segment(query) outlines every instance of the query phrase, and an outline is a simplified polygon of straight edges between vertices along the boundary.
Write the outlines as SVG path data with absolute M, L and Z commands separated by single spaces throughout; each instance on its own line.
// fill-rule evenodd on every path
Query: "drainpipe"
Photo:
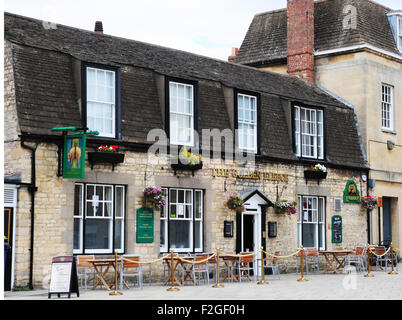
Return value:
M 31 151 L 31 183 L 26 185 L 30 193 L 31 199 L 31 210 L 30 208 L 31 214 L 30 247 L 30 266 L 29 281 L 28 285 L 30 290 L 33 290 L 33 261 L 34 239 L 34 219 L 35 197 L 35 192 L 37 191 L 36 182 L 36 171 L 35 169 L 36 163 L 35 161 L 36 157 L 35 155 L 38 144 L 33 147 L 26 145 L 22 139 L 21 144 L 22 147 Z

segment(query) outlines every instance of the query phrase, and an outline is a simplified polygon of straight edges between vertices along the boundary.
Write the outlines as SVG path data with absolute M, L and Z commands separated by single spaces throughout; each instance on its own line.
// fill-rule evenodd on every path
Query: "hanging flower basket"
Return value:
M 244 203 L 242 198 L 239 194 L 234 192 L 230 192 L 228 199 L 225 204 L 226 204 L 227 208 L 231 210 L 236 210 L 234 211 L 240 212 L 244 211 Z
M 147 206 L 153 207 L 157 209 L 161 208 L 161 207 L 166 205 L 166 193 L 160 188 L 154 187 L 156 186 L 151 186 L 151 185 L 143 189 L 143 202 L 144 206 L 149 207 Z
M 377 205 L 377 197 L 372 195 L 366 195 L 368 196 L 363 196 L 361 199 L 361 203 L 363 207 L 364 208 L 369 210 L 373 210 Z
M 290 216 L 291 215 L 296 213 L 297 212 L 296 209 L 297 203 L 296 201 L 280 200 L 282 201 L 275 202 L 274 207 L 275 213 L 280 214 L 286 214 Z

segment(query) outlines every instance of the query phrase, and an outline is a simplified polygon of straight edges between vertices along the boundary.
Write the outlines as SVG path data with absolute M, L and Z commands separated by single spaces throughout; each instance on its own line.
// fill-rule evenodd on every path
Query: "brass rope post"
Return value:
M 387 274 L 394 275 L 398 274 L 398 273 L 394 271 L 394 258 L 393 249 L 393 245 L 392 241 L 390 246 L 391 248 L 390 252 L 391 250 L 391 261 L 392 271 Z
M 300 282 L 304 282 L 308 281 L 308 280 L 304 278 L 304 258 L 305 252 L 302 245 L 301 246 L 301 250 L 300 248 L 299 252 L 301 251 L 302 253 L 300 257 L 301 263 L 301 278 L 296 281 Z
M 179 291 L 180 289 L 175 287 L 175 283 L 174 285 L 175 279 L 173 278 L 175 278 L 174 274 L 173 265 L 174 262 L 173 258 L 173 254 L 174 250 L 172 248 L 171 250 L 171 260 L 170 258 L 171 265 L 170 269 L 171 273 L 171 287 L 166 290 L 169 291 Z
M 219 271 L 220 271 L 219 266 L 220 253 L 220 249 L 219 248 L 215 249 L 217 250 L 217 259 L 216 257 L 217 265 L 217 271 L 216 269 L 217 275 L 217 283 L 212 287 L 215 288 L 220 288 L 224 287 L 224 286 L 220 284 L 220 280 Z
M 257 282 L 257 284 L 269 284 L 269 282 L 266 282 L 264 279 L 264 254 L 263 247 L 261 247 L 261 281 Z
M 114 283 L 115 290 L 112 292 L 108 294 L 111 295 L 123 295 L 123 293 L 118 291 L 117 290 L 117 282 L 118 274 L 117 276 L 118 271 L 117 273 L 118 263 L 118 257 L 117 259 L 118 253 L 116 249 L 115 254 L 115 285 Z
M 368 273 L 365 275 L 363 276 L 366 277 L 374 277 L 374 275 L 370 273 L 370 247 L 368 243 L 367 246 L 367 269 Z

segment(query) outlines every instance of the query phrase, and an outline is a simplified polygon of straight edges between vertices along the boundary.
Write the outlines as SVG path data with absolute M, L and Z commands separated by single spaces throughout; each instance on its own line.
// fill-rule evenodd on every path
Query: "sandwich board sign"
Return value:
M 49 300 L 53 294 L 57 294 L 58 298 L 62 294 L 67 294 L 69 299 L 71 297 L 71 293 L 76 293 L 79 298 L 79 294 L 78 283 L 76 265 L 74 256 L 61 256 L 59 257 L 55 257 L 52 259 L 52 263 L 50 285 L 48 295 Z

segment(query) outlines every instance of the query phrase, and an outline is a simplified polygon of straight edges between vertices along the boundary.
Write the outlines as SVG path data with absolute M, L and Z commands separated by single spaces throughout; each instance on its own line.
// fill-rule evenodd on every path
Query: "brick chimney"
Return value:
M 102 21 L 96 21 L 95 26 L 94 32 L 95 31 L 97 33 L 103 34 L 103 26 Z
M 237 55 L 239 49 L 237 48 L 232 48 L 232 52 L 231 56 L 228 57 L 228 62 L 233 62 L 235 58 Z
M 299 77 L 310 84 L 314 83 L 314 0 L 287 0 L 287 56 L 288 74 Z

